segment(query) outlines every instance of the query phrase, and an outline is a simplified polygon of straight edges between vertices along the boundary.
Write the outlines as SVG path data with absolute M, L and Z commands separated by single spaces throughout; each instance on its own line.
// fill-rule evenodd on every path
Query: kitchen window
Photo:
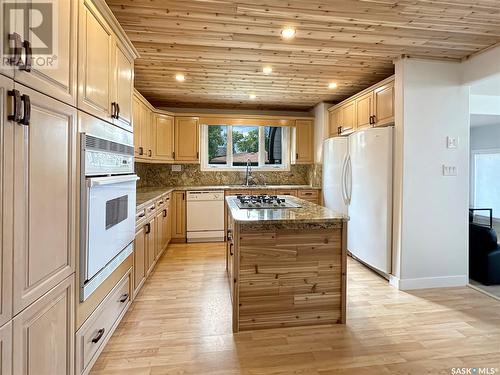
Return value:
M 497 222 L 500 218 L 500 150 L 485 150 L 481 151 L 472 151 L 471 176 L 471 199 L 474 208 L 493 208 L 493 217 Z M 481 216 L 480 211 L 475 214 Z
M 289 128 L 284 126 L 222 125 L 202 125 L 202 170 L 245 170 L 248 161 L 254 170 L 290 170 Z

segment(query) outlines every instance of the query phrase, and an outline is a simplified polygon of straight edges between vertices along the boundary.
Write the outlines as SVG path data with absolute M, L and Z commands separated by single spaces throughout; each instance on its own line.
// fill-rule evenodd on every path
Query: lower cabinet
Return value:
M 145 280 L 146 276 L 146 249 L 147 245 L 146 240 L 146 226 L 141 226 L 136 229 L 136 234 L 134 244 L 134 248 L 133 277 L 134 281 L 133 290 L 133 295 L 135 299 L 135 297 L 142 286 Z
M 319 190 L 315 190 L 311 189 L 312 190 L 299 190 L 298 193 L 298 198 L 311 202 L 311 203 L 320 204 L 320 197 Z
M 78 375 L 87 374 L 91 369 L 105 345 L 110 338 L 130 305 L 131 301 L 130 293 L 131 287 L 131 269 L 128 271 L 80 328 L 76 334 L 76 370 Z M 51 374 L 59 374 L 59 372 L 52 372 Z
M 66 375 L 74 374 L 74 313 L 75 303 L 74 274 L 67 278 L 20 313 L 13 320 L 12 326 L 13 346 L 13 373 L 27 375 L 52 375 L 56 374 Z
M 156 248 L 156 226 L 155 224 L 156 220 L 154 216 L 146 225 L 146 233 L 145 231 L 146 237 L 146 276 L 149 276 L 153 269 L 155 264 Z
M 186 195 L 185 191 L 176 191 L 172 193 L 171 209 L 172 215 L 172 242 L 186 242 Z
M 0 374 L 4 375 L 8 375 L 13 374 L 12 369 L 12 321 L 10 321 L 4 325 L 0 329 L 0 354 L 1 358 L 0 365 Z

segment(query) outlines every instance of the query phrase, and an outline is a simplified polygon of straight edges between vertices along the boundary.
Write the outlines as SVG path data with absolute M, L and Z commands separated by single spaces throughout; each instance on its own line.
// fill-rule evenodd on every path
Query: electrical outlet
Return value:
M 172 172 L 182 172 L 182 165 L 172 165 L 171 168 Z
M 447 136 L 447 148 L 450 149 L 456 149 L 458 146 L 458 138 L 454 137 Z
M 455 166 L 451 166 L 443 165 L 442 168 L 442 172 L 443 176 L 457 176 L 457 167 Z

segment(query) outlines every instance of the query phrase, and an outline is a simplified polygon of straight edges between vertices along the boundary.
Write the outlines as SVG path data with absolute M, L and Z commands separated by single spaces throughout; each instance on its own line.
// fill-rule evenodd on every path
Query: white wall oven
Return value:
M 133 251 L 133 243 L 135 232 L 136 184 L 138 178 L 134 173 L 133 146 L 98 137 L 81 132 L 81 227 L 80 260 L 80 300 L 85 301 L 96 289 Z

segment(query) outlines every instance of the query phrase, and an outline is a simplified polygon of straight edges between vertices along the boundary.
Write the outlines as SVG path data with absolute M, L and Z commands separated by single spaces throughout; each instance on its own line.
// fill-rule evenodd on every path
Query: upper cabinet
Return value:
M 135 92 L 133 100 L 133 117 L 134 141 L 135 155 L 137 159 L 144 160 L 152 160 L 154 155 L 153 126 L 154 115 L 152 110 L 144 98 Z
M 119 41 L 115 41 L 114 56 L 114 75 L 115 73 L 113 88 L 114 89 L 112 107 L 114 106 L 114 123 L 119 126 L 132 130 L 132 102 L 133 90 L 134 68 L 134 61 L 133 57 Z
M 385 126 L 394 123 L 394 77 L 391 77 L 371 87 L 335 106 L 329 109 L 329 136 L 346 135 L 357 129 L 368 127 Z
M 394 123 L 394 80 L 386 84 L 376 88 L 374 91 L 374 105 L 373 124 L 376 126 L 382 126 L 387 124 Z
M 77 27 L 78 3 L 73 1 L 59 1 L 56 6 L 55 17 L 46 21 L 45 17 L 38 28 L 41 29 L 46 26 L 57 31 L 51 35 L 46 33 L 39 33 L 34 29 L 26 28 L 23 22 L 18 22 L 22 17 L 16 18 L 1 14 L 15 2 L 3 3 L 0 12 L 1 19 L 7 21 L 5 32 L 2 32 L 2 38 L 0 44 L 0 56 L 4 62 L 0 68 L 0 72 L 33 89 L 74 106 L 77 98 Z M 26 17 L 35 1 L 29 0 L 22 2 L 23 9 L 15 15 Z M 44 24 L 52 22 L 51 26 Z
M 175 155 L 175 161 L 184 162 L 199 162 L 199 121 L 197 117 L 175 117 L 175 145 L 174 149 Z
M 174 117 L 172 116 L 162 114 L 154 113 L 153 128 L 153 139 L 155 144 L 154 151 L 154 159 L 156 160 L 169 162 L 174 160 L 175 155 L 174 150 Z
M 78 59 L 79 70 L 78 83 L 78 104 L 79 108 L 107 121 L 114 123 L 128 130 L 132 131 L 131 121 L 132 117 L 133 61 L 137 55 L 130 44 L 126 45 L 116 32 L 121 29 L 108 8 L 103 6 L 101 0 L 80 0 L 80 20 Z
M 310 164 L 314 163 L 314 152 L 313 148 L 314 142 L 313 136 L 314 132 L 314 120 L 296 120 L 296 133 L 295 137 L 296 143 L 296 147 L 295 164 Z

